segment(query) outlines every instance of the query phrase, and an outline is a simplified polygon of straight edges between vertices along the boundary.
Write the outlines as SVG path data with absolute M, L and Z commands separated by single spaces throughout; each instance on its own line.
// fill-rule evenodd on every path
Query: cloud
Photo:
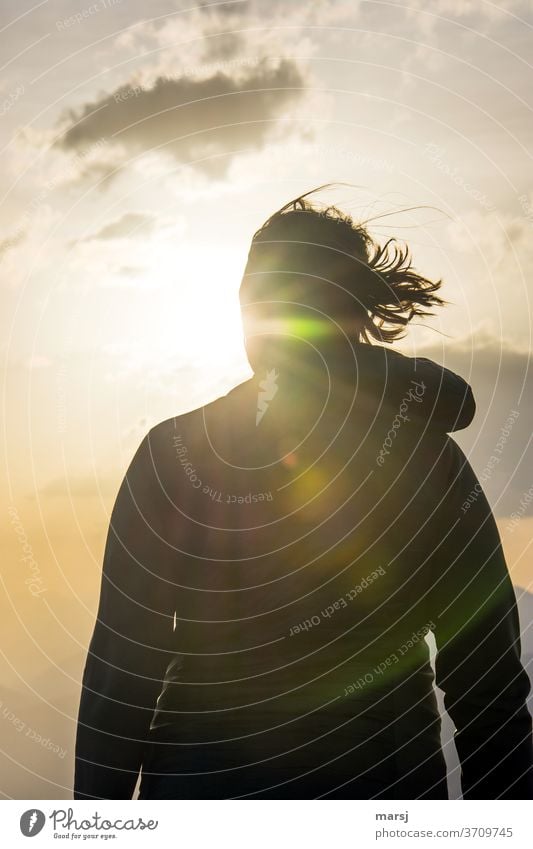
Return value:
M 96 232 L 84 238 L 82 241 L 111 240 L 127 237 L 131 235 L 146 234 L 152 232 L 155 226 L 156 221 L 155 216 L 150 214 L 133 212 L 127 213 L 105 225 Z
M 352 27 L 358 16 L 361 4 L 360 0 L 315 0 L 311 3 L 305 0 L 237 0 L 237 2 L 217 3 L 208 2 L 177 11 L 173 14 L 137 21 L 117 36 L 114 42 L 117 48 L 129 50 L 137 54 L 149 44 L 164 47 L 165 55 L 162 59 L 163 64 L 202 63 L 227 55 L 231 44 L 234 54 L 237 48 L 252 57 L 291 55 L 297 44 L 299 56 L 318 49 L 314 38 L 307 39 L 306 27 L 324 28 L 344 24 Z
M 198 7 L 198 11 L 206 15 L 211 16 L 215 15 L 222 17 L 230 17 L 235 15 L 244 14 L 249 12 L 254 0 L 228 0 L 228 2 L 217 3 L 214 7 L 211 0 L 200 0 Z
M 448 16 L 452 18 L 461 18 L 465 17 L 486 18 L 490 20 L 498 20 L 506 13 L 511 13 L 527 9 L 527 5 L 526 0 L 498 0 L 498 4 L 490 3 L 479 3 L 479 0 L 435 0 L 431 7 L 431 12 L 436 15 Z M 421 10 L 427 9 L 427 4 L 420 0 L 416 0 L 417 4 Z
M 471 35 L 502 28 L 504 24 L 515 23 L 515 15 L 525 15 L 528 11 L 529 0 L 500 0 L 496 3 L 477 0 L 434 0 L 430 5 L 424 0 L 411 0 L 402 10 L 406 21 L 411 21 L 414 34 L 434 35 L 437 29 L 445 31 L 451 25 L 456 39 L 469 30 Z
M 59 241 L 54 233 L 61 219 L 60 213 L 52 208 L 45 200 L 39 200 L 40 195 L 35 195 L 32 202 L 25 207 L 18 217 L 13 217 L 13 228 L 0 243 L 0 259 L 4 288 L 12 290 L 29 283 L 36 265 L 36 258 L 39 257 L 38 279 L 42 280 L 44 275 L 57 260 L 53 252 L 57 248 Z
M 283 116 L 286 107 L 302 97 L 304 79 L 298 66 L 291 59 L 283 59 L 276 64 L 261 59 L 254 67 L 246 66 L 232 68 L 233 75 L 219 71 L 202 80 L 183 75 L 174 78 L 159 76 L 150 87 L 134 84 L 126 84 L 75 111 L 71 109 L 63 119 L 67 127 L 55 145 L 66 151 L 82 149 L 102 138 L 122 146 L 125 154 L 136 155 L 157 149 L 168 153 L 176 160 L 212 177 L 223 177 L 235 155 L 244 149 L 263 147 L 277 118 Z
M 5 254 L 10 250 L 18 245 L 24 240 L 25 236 L 25 232 L 21 230 L 16 230 L 12 235 L 8 236 L 0 241 L 0 261 Z
M 533 255 L 531 251 L 531 213 L 526 213 L 530 206 L 528 196 L 524 194 L 519 199 L 522 209 L 520 215 L 502 210 L 486 212 L 474 209 L 462 214 L 459 218 L 448 225 L 451 246 L 457 251 L 466 254 L 476 252 L 492 267 L 508 267 L 508 263 L 514 259 L 522 260 L 522 265 L 528 265 Z

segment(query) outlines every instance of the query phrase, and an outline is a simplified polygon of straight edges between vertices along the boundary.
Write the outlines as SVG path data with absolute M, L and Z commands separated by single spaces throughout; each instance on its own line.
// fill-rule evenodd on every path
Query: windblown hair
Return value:
M 392 238 L 380 245 L 369 234 L 363 225 L 356 224 L 351 217 L 334 206 L 323 208 L 305 198 L 324 187 L 319 187 L 292 200 L 272 215 L 253 236 L 241 292 L 241 301 L 250 302 L 259 298 L 276 299 L 288 285 L 279 283 L 284 274 L 296 275 L 301 282 L 300 288 L 294 283 L 291 302 L 297 299 L 334 315 L 351 310 L 358 327 L 359 341 L 370 342 L 371 337 L 381 342 L 390 343 L 404 335 L 406 327 L 414 317 L 433 315 L 430 308 L 447 303 L 436 294 L 443 281 L 433 282 L 420 274 L 413 268 L 409 248 Z M 261 273 L 266 271 L 269 275 L 266 281 Z

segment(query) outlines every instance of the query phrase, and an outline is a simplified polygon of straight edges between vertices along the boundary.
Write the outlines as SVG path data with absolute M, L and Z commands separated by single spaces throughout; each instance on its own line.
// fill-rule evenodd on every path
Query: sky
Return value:
M 8 687 L 0 723 L 0 744 L 11 783 L 4 796 L 68 798 L 80 675 L 96 609 L 105 532 L 117 487 L 143 435 L 156 423 L 214 399 L 251 375 L 243 348 L 238 289 L 252 235 L 264 220 L 288 200 L 323 183 L 338 183 L 322 196 L 368 225 L 373 237 L 406 240 L 420 272 L 443 280 L 442 294 L 450 303 L 433 318 L 411 329 L 398 350 L 435 359 L 470 380 L 477 402 L 477 418 L 457 438 L 483 482 L 499 524 L 512 578 L 521 597 L 533 582 L 530 560 L 533 513 L 531 322 L 533 239 L 533 51 L 533 7 L 529 0 L 367 0 L 235 0 L 231 2 L 4 0 L 0 7 L 1 70 L 0 79 L 0 313 L 3 416 L 2 549 L 8 553 L 3 577 L 2 676 Z M 35 739 L 38 734 L 65 749 L 63 758 Z M 41 593 L 32 596 L 29 580 L 38 577 Z M 36 733 L 18 730 L 12 713 Z M 524 638 L 533 653 L 533 642 L 526 622 Z M 487 466 L 499 444 L 498 465 Z

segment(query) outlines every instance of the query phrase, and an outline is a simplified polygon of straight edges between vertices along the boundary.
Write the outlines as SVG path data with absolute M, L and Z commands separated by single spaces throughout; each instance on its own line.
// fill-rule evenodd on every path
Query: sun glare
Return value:
M 170 253 L 155 252 L 148 275 L 158 293 L 157 298 L 150 297 L 149 302 L 141 307 L 138 318 L 144 329 L 142 339 L 148 358 L 181 361 L 200 365 L 220 365 L 238 360 L 243 350 L 242 326 L 238 294 L 243 265 L 242 252 L 234 248 L 223 248 L 219 246 L 182 246 Z

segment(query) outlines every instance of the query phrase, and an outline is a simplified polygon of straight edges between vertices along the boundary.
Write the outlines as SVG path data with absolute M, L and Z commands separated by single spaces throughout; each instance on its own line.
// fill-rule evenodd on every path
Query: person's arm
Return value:
M 526 702 L 530 687 L 529 679 L 520 661 L 520 628 L 514 591 L 507 569 L 496 524 L 490 507 L 475 475 L 461 450 L 448 438 L 444 458 L 447 465 L 448 488 L 439 539 L 435 539 L 436 554 L 432 594 L 437 648 L 436 665 L 436 683 L 443 690 L 445 706 L 456 727 L 455 741 L 462 768 L 462 788 L 464 799 L 533 799 L 533 752 L 531 738 L 531 721 Z
M 78 720 L 75 757 L 74 798 L 123 799 L 132 797 L 142 760 L 144 743 L 166 667 L 171 658 L 173 631 L 173 587 L 165 578 L 168 553 L 160 537 L 165 499 L 158 480 L 148 434 L 138 448 L 120 488 L 112 513 L 104 557 L 98 614 L 84 670 Z

